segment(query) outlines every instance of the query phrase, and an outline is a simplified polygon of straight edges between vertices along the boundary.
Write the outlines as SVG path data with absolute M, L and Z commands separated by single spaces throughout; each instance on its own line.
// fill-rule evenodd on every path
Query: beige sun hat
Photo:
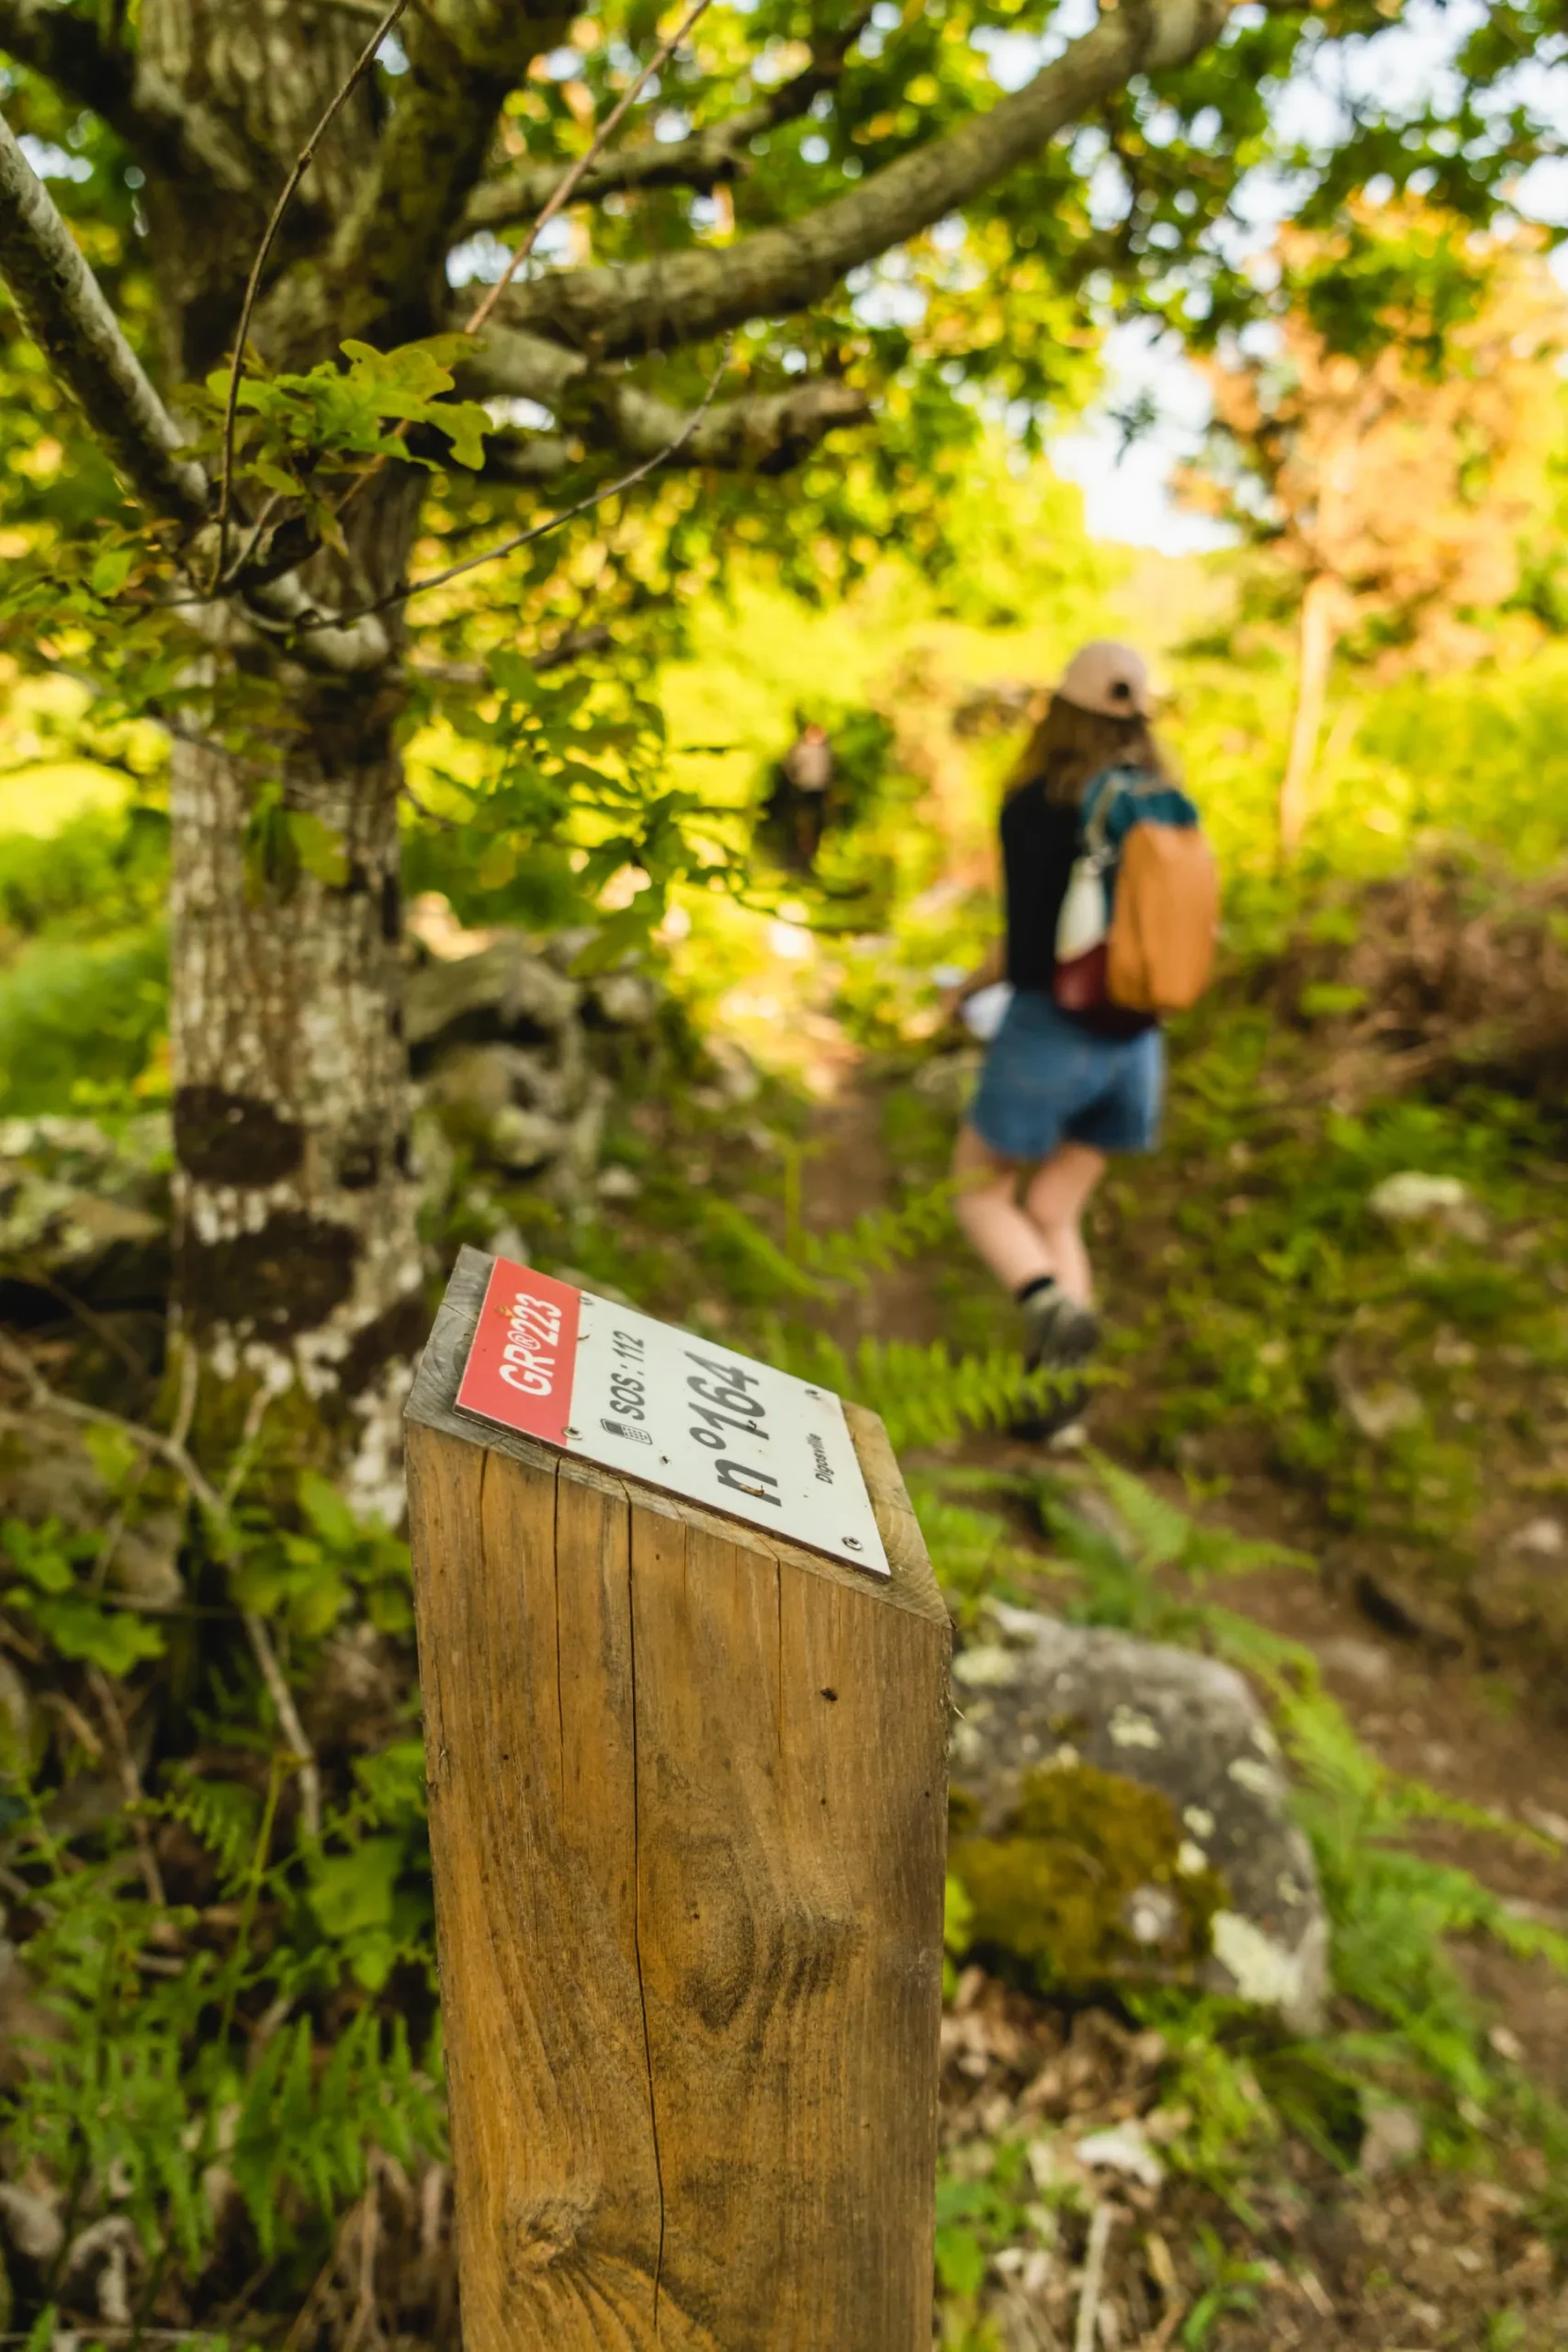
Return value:
M 1085 645 L 1073 656 L 1055 690 L 1061 698 L 1081 709 L 1108 717 L 1149 716 L 1155 691 L 1147 663 L 1134 648 L 1112 639 L 1096 639 Z

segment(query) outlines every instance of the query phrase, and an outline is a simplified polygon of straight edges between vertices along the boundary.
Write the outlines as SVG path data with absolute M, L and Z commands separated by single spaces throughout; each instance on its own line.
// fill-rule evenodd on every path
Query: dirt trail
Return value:
M 1556 1849 L 1434 1825 L 1416 1834 L 1424 1852 L 1469 1867 L 1499 1894 L 1568 1929 L 1568 1742 L 1531 1692 L 1391 1632 L 1370 1619 L 1354 1594 L 1305 1569 L 1275 1571 L 1226 1583 L 1224 1603 L 1313 1650 L 1328 1689 L 1366 1746 L 1392 1770 L 1556 1839 Z M 847 1069 L 817 1116 L 804 1188 L 807 1222 L 820 1230 L 842 1229 L 863 1213 L 886 1206 L 897 1187 L 874 1087 Z M 1536 2078 L 1568 2093 L 1568 1984 L 1545 1967 L 1478 1948 L 1457 1956 L 1478 1994 L 1497 2007 L 1505 2031 L 1516 2037 Z M 832 1335 L 848 1347 L 867 1334 L 928 1343 L 945 1335 L 932 1263 L 916 1259 L 875 1278 L 835 1313 Z M 1242 1533 L 1311 1548 L 1300 1491 L 1253 1478 L 1244 1493 L 1202 1506 Z M 942 1460 L 1000 1469 L 1038 1467 L 1040 1449 L 986 1434 L 944 1450 Z M 1106 1390 L 1094 1408 L 1093 1440 L 1113 1456 L 1117 1451 L 1115 1390 Z M 1138 1474 L 1190 1509 L 1178 1479 L 1137 1464 Z

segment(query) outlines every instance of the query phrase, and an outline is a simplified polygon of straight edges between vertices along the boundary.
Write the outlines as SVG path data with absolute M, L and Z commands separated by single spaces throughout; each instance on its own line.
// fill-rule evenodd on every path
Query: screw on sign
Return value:
M 930 2345 L 950 1629 L 886 1435 L 875 1417 L 721 1346 L 515 1264 L 464 1250 L 423 1355 L 407 1415 L 410 1496 L 466 2352 L 925 2352 Z

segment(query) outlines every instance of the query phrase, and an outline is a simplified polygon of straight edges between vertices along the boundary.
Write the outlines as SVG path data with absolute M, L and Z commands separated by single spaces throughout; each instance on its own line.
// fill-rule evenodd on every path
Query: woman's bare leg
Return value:
M 1106 1167 L 1105 1156 L 1089 1146 L 1066 1141 L 1033 1174 L 1024 1194 L 1024 1209 L 1043 1248 L 1046 1262 L 1043 1270 L 1053 1272 L 1061 1290 L 1077 1305 L 1089 1308 L 1093 1303 L 1093 1275 L 1081 1231 L 1081 1216 Z
M 1015 1294 L 1026 1284 L 1057 1272 L 1041 1228 L 1018 1203 L 1019 1170 L 1016 1165 L 993 1152 L 976 1129 L 966 1124 L 959 1133 L 952 1168 L 957 1187 L 954 1203 L 957 1220 L 973 1248 L 1003 1284 Z

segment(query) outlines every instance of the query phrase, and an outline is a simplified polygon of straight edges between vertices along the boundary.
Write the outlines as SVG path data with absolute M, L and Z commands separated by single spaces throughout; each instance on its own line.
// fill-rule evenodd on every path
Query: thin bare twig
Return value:
M 131 1812 L 131 1825 L 143 1880 L 151 1904 L 161 1910 L 166 1906 L 166 1894 L 147 1824 L 137 1809 L 144 1801 L 145 1793 L 124 1718 L 110 1679 L 102 1668 L 89 1662 L 86 1676 L 115 1750 L 122 1789 Z
M 114 1329 L 107 1317 L 95 1311 L 45 1270 L 24 1259 L 15 1261 L 19 1279 L 52 1295 L 88 1331 L 111 1350 L 137 1380 L 148 1378 L 148 1365 L 125 1339 Z M 100 760 L 96 764 L 110 764 Z
M 320 1842 L 321 1824 L 321 1781 L 317 1762 L 264 1621 L 253 1611 L 242 1611 L 242 1620 L 251 1648 L 295 1760 L 300 1798 L 300 1824 L 306 1837 L 313 1845 Z
M 231 1565 L 235 1555 L 230 1507 L 188 1453 L 184 1442 L 168 1434 L 63 1396 L 45 1382 L 23 1350 L 0 1332 L 0 1360 L 25 1382 L 36 1408 L 84 1425 L 113 1428 L 159 1456 L 173 1468 L 208 1516 L 226 1563 Z M 312 1842 L 319 1840 L 322 1815 L 319 1765 L 264 1623 L 254 1612 L 242 1610 L 241 1618 L 254 1656 L 297 1767 L 302 1829 Z
M 466 322 L 465 332 L 472 336 L 482 329 L 520 266 L 529 257 L 545 228 L 570 201 L 578 186 L 606 146 L 651 79 L 661 70 L 709 6 L 712 0 L 696 0 L 674 32 L 660 47 L 614 109 L 575 165 L 570 168 L 536 219 L 530 231 L 511 256 L 500 278 L 487 291 Z
M 332 621 L 301 621 L 300 631 L 370 617 L 538 541 L 614 497 L 632 488 L 677 456 L 692 440 L 716 397 L 729 361 L 730 343 L 727 341 L 724 353 L 697 408 L 690 415 L 676 438 L 629 472 L 536 525 L 474 556 L 404 585 L 367 605 L 333 616 Z
M 372 2149 L 367 2156 L 367 2185 L 360 2204 L 361 2220 L 356 2306 L 343 2342 L 342 2352 L 357 2352 L 357 2346 L 367 2331 L 375 2335 L 375 2272 L 379 2243 L 379 2198 L 380 2172 L 378 2152 Z
M 214 591 L 223 579 L 227 560 L 237 410 L 246 342 L 263 273 L 288 209 L 323 137 L 375 61 L 382 42 L 410 4 L 410 0 L 392 0 L 342 85 L 333 96 L 290 171 L 268 220 L 247 281 L 235 338 L 224 417 L 222 467 L 218 511 L 219 546 L 212 584 Z
M 183 1335 L 180 1340 L 181 1358 L 180 1386 L 175 1416 L 171 1433 L 172 1442 L 183 1449 L 186 1445 L 194 1418 L 197 1400 L 199 1379 L 199 1362 L 196 1350 Z
M 1107 2252 L 1111 2231 L 1117 2217 L 1116 2210 L 1107 2202 L 1097 2207 L 1091 2221 L 1083 2274 L 1083 2282 L 1074 2341 L 1074 2352 L 1094 2352 Z
M 231 1511 L 253 1461 L 255 1444 L 271 1399 L 269 1390 L 259 1385 L 249 1400 L 239 1442 L 231 1460 L 221 1494 L 221 1500 L 226 1513 Z

